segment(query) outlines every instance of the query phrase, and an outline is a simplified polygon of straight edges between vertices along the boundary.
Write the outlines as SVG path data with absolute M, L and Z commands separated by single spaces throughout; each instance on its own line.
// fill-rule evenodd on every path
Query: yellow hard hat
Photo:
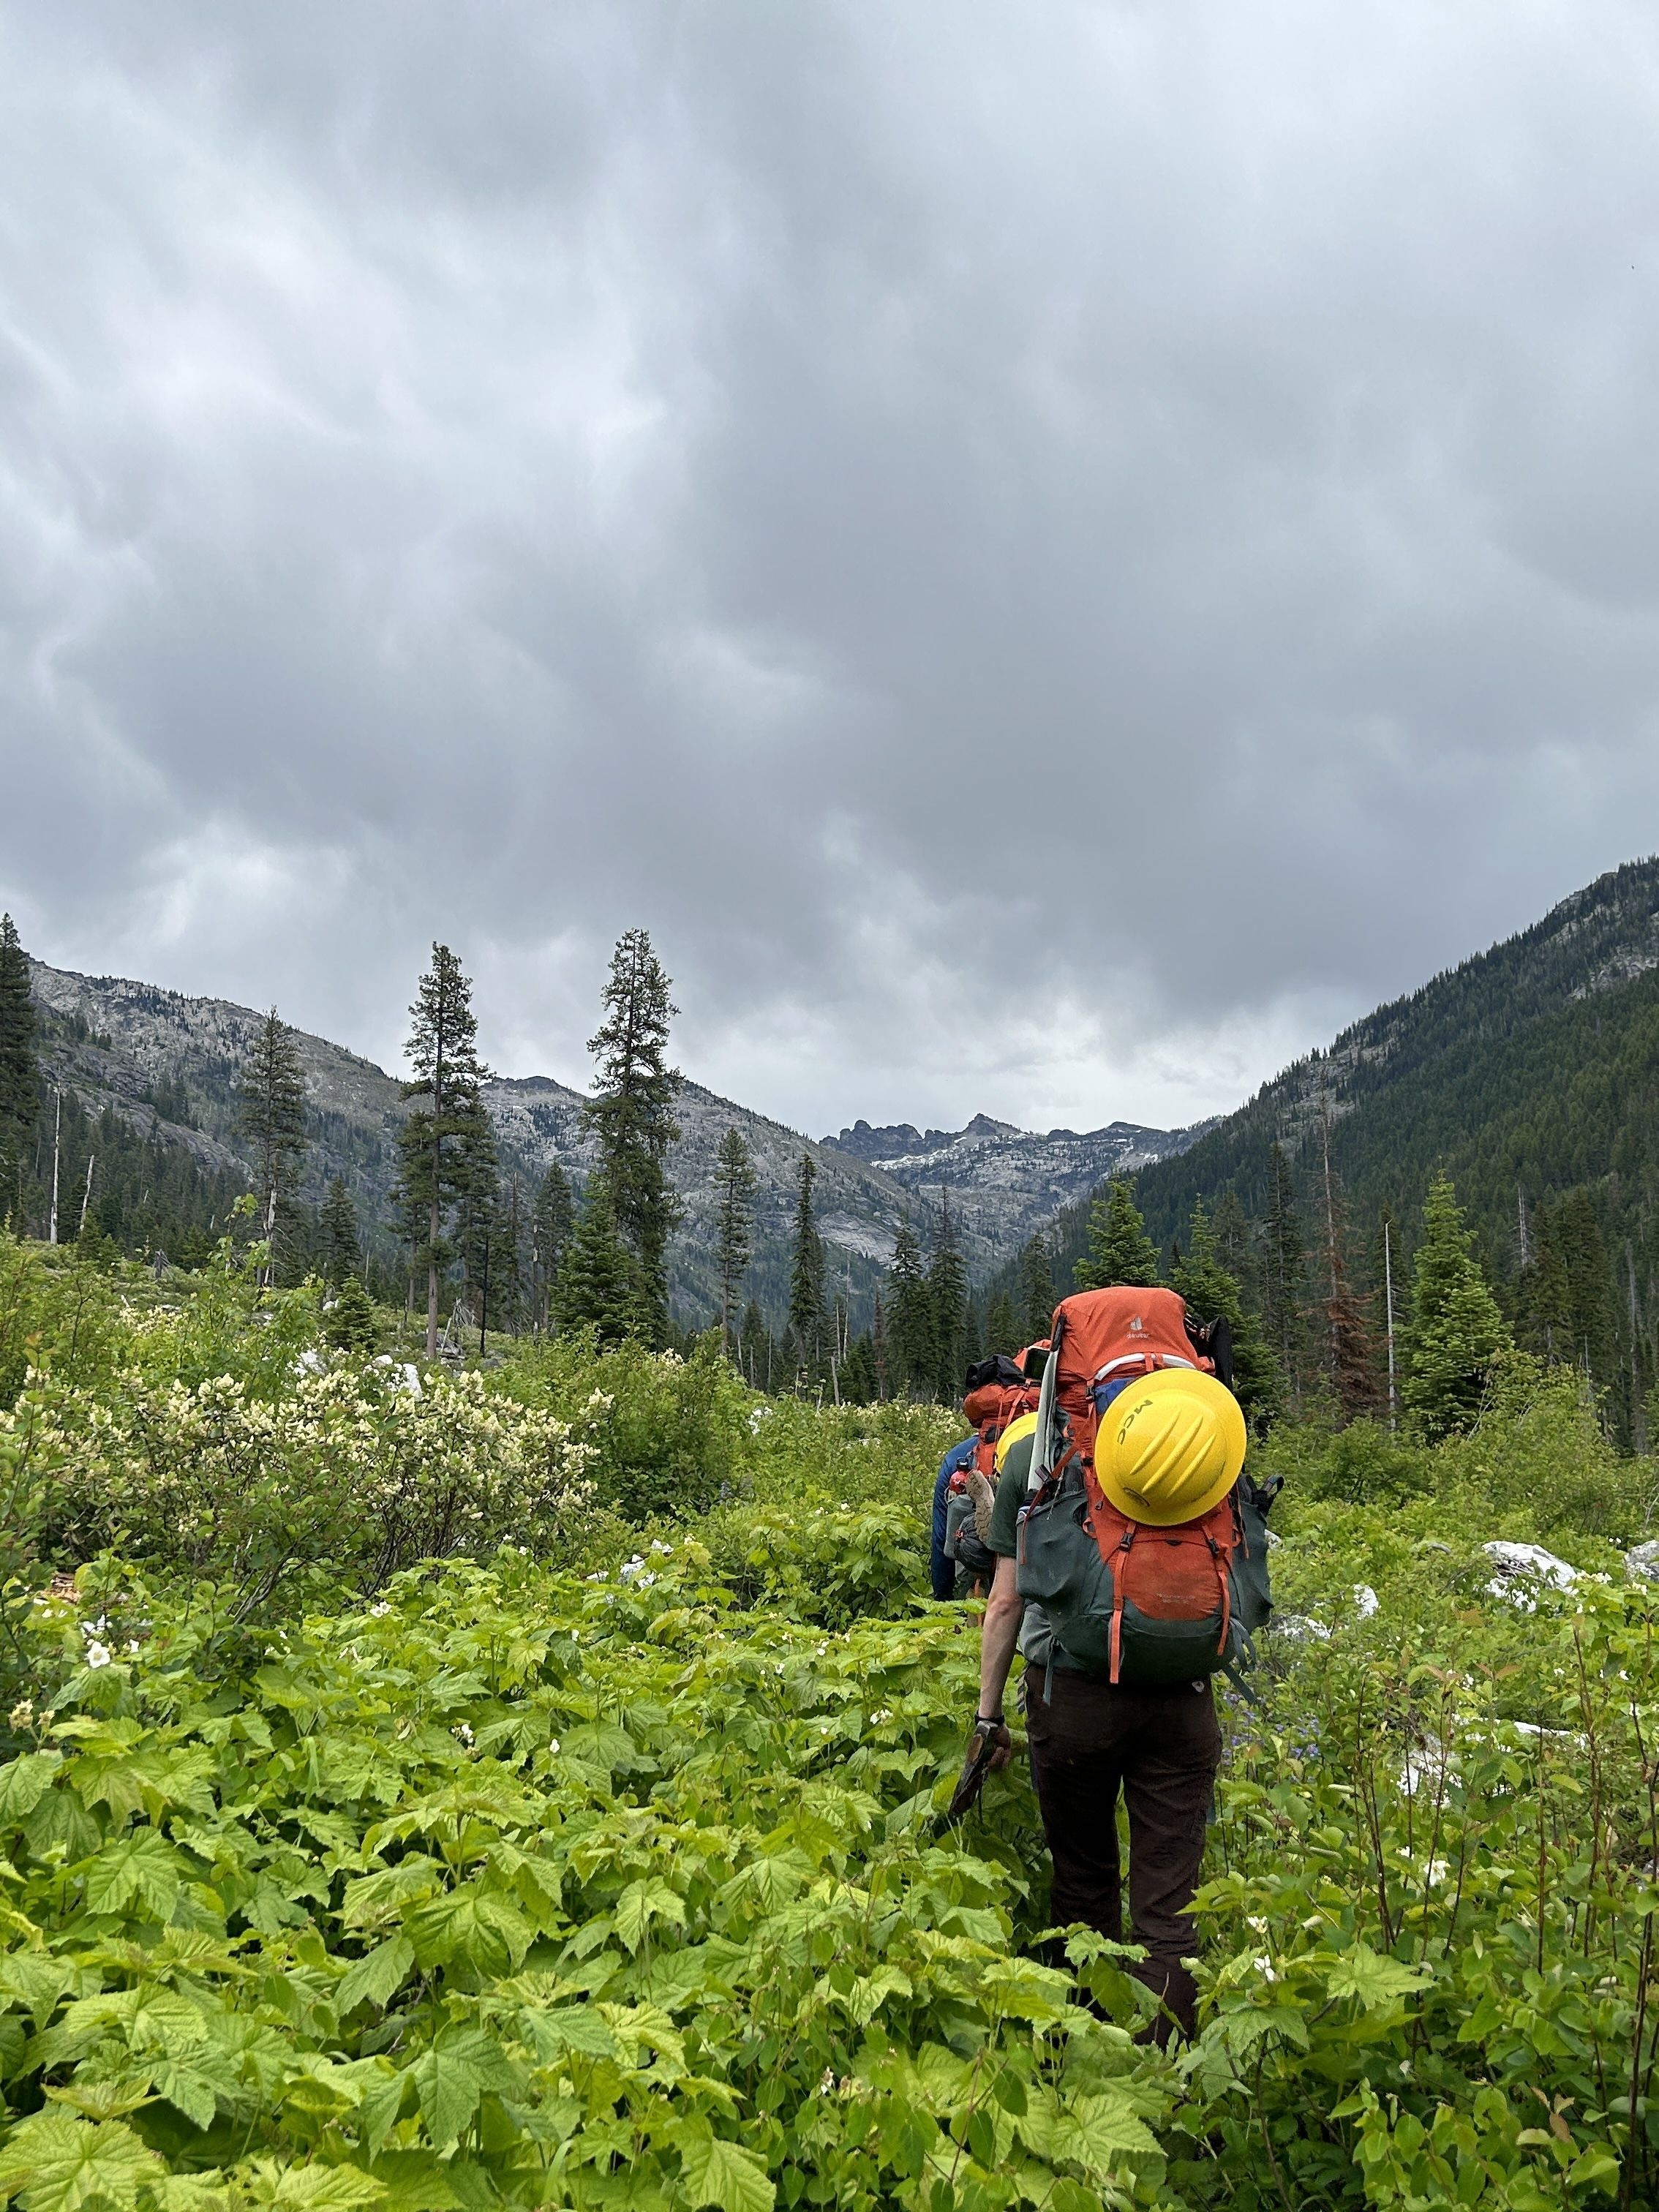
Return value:
M 1000 1475 L 1003 1471 L 1007 1455 L 1012 1447 L 1024 1438 L 1033 1435 L 1036 1427 L 1036 1415 L 1035 1412 L 1028 1412 L 1018 1416 L 1004 1429 L 994 1447 L 994 1462 L 996 1473 Z
M 1096 1443 L 1095 1473 L 1106 1498 L 1131 1519 L 1154 1526 L 1171 1526 L 1202 1516 L 1228 1494 L 1242 1470 L 1247 1443 L 1246 1425 L 1237 1401 L 1220 1381 L 1195 1369 L 1170 1367 L 1152 1371 L 1120 1393 L 1103 1415 Z

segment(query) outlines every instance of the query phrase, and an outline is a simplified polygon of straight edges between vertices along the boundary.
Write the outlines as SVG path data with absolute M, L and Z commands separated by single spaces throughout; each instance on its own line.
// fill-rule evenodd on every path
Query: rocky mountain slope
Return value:
M 1320 1115 L 1329 1114 L 1334 1158 L 1347 1192 L 1361 1252 L 1385 1208 L 1395 1224 L 1396 1252 L 1409 1242 L 1428 1176 L 1442 1165 L 1453 1176 L 1496 1274 L 1510 1274 L 1520 1259 L 1522 1215 L 1573 1188 L 1590 1193 L 1608 1259 L 1619 1262 L 1618 1310 L 1626 1320 L 1633 1299 L 1659 1316 L 1659 859 L 1625 865 L 1563 901 L 1536 924 L 1362 1018 L 1323 1050 L 1294 1064 L 1180 1154 L 1149 1165 L 1136 1186 L 1151 1231 L 1162 1240 L 1180 1234 L 1194 1200 L 1232 1188 L 1252 1215 L 1266 1211 L 1272 1144 L 1284 1146 L 1310 1219 L 1316 1215 Z M 1083 1249 L 1083 1210 L 1074 1207 L 1060 1225 L 1067 1257 Z
M 994 1273 L 1054 1212 L 1115 1166 L 1135 1163 L 1189 1140 L 1189 1133 L 1141 1130 L 1121 1123 L 1082 1135 L 1059 1130 L 1039 1137 L 979 1116 L 962 1132 L 872 1131 L 866 1122 L 817 1144 L 775 1121 L 687 1082 L 678 1109 L 682 1132 L 669 1165 L 687 1212 L 672 1255 L 675 1302 L 689 1318 L 708 1311 L 714 1282 L 714 1153 L 726 1128 L 737 1126 L 751 1148 L 758 1176 L 752 1289 L 775 1316 L 784 1307 L 799 1161 L 810 1150 L 819 1170 L 815 1197 L 832 1281 L 862 1311 L 908 1210 L 926 1233 L 945 1188 L 963 1251 L 976 1279 Z M 261 1018 L 253 1010 L 219 1000 L 191 998 L 128 979 L 84 976 L 34 963 L 35 996 L 62 1018 L 48 1044 L 52 1075 L 95 1114 L 110 1106 L 136 1127 L 191 1152 L 204 1167 L 233 1170 L 241 1162 L 234 1089 Z M 301 1033 L 297 1042 L 310 1092 L 313 1143 L 301 1196 L 314 1203 L 334 1175 L 346 1179 L 365 1223 L 390 1256 L 390 1196 L 397 1175 L 396 1135 L 402 1109 L 398 1079 L 329 1040 Z M 550 1078 L 499 1079 L 485 1094 L 499 1133 L 504 1173 L 519 1177 L 526 1203 L 550 1160 L 559 1158 L 579 1187 L 593 1162 L 578 1091 Z
M 960 1131 L 919 1130 L 906 1123 L 877 1128 L 862 1121 L 822 1142 L 824 1147 L 862 1160 L 915 1194 L 919 1202 L 938 1206 L 947 1192 L 951 1206 L 981 1231 L 1017 1249 L 1048 1218 L 1090 1193 L 1111 1174 L 1131 1172 L 1190 1146 L 1209 1124 L 1170 1132 L 1120 1121 L 1082 1134 L 1062 1127 L 1041 1135 L 978 1115 Z

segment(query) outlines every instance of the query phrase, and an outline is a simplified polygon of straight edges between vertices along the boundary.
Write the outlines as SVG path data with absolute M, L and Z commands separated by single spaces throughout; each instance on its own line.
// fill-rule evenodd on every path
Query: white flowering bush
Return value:
M 240 1586 L 242 1612 L 253 1612 L 295 1570 L 325 1565 L 361 1592 L 373 1591 L 399 1569 L 428 1557 L 488 1554 L 508 1541 L 556 1558 L 576 1542 L 593 1515 L 589 1447 L 564 1419 L 489 1393 L 477 1373 L 432 1376 L 421 1395 L 397 1386 L 377 1370 L 349 1365 L 298 1375 L 281 1398 L 256 1397 L 241 1378 L 224 1375 L 193 1383 L 128 1370 L 113 1391 L 96 1397 L 35 1378 L 13 1413 L 0 1418 L 0 1442 L 27 1432 L 36 1466 L 49 1474 L 48 1535 L 59 1553 L 81 1559 L 112 1547 L 135 1561 L 163 1564 Z

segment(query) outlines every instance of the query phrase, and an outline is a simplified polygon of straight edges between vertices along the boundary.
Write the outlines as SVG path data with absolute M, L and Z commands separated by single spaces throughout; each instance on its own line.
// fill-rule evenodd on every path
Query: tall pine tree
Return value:
M 321 1265 L 325 1279 L 337 1288 L 359 1273 L 362 1258 L 356 1210 L 343 1178 L 337 1176 L 330 1182 L 320 1218 Z
M 639 1333 L 640 1317 L 637 1303 L 637 1271 L 622 1242 L 607 1182 L 602 1172 L 591 1178 L 557 1274 L 554 1312 L 561 1330 L 592 1329 L 601 1345 L 612 1345 Z
M 0 1218 L 11 1213 L 15 1228 L 21 1224 L 22 1165 L 39 1101 L 40 1079 L 35 1050 L 36 1014 L 31 994 L 29 963 L 9 913 L 0 917 Z
M 530 1235 L 531 1295 L 533 1326 L 544 1331 L 549 1327 L 560 1267 L 572 1231 L 575 1212 L 569 1183 L 561 1163 L 556 1158 L 550 1163 L 538 1188 L 532 1214 Z
M 680 1133 L 672 1111 L 683 1078 L 667 1061 L 667 1043 L 672 1019 L 678 1011 L 670 1000 L 671 984 L 642 927 L 627 930 L 615 946 L 604 995 L 605 1018 L 587 1047 L 598 1060 L 595 1088 L 583 1111 L 595 1138 L 619 1234 L 638 1275 L 636 1306 L 646 1337 L 656 1349 L 669 1342 L 666 1248 L 684 1211 L 667 1176 L 666 1153 Z
M 1376 1354 L 1369 1320 L 1369 1300 L 1354 1289 L 1348 1264 L 1346 1216 L 1340 1179 L 1332 1158 L 1329 1108 L 1322 1106 L 1321 1120 L 1323 1234 L 1320 1267 L 1321 1291 L 1315 1310 L 1322 1373 L 1340 1413 L 1350 1420 L 1374 1408 L 1376 1395 Z
M 1234 1369 L 1233 1389 L 1250 1423 L 1259 1432 L 1280 1410 L 1279 1380 L 1276 1364 L 1263 1340 L 1258 1324 L 1244 1303 L 1241 1285 L 1223 1261 L 1218 1240 L 1200 1198 L 1194 1206 L 1186 1250 L 1171 1270 L 1171 1286 L 1181 1294 L 1193 1316 L 1200 1322 L 1226 1321 L 1231 1339 Z
M 948 1403 L 960 1395 L 967 1354 L 966 1330 L 969 1290 L 967 1269 L 961 1252 L 949 1206 L 948 1191 L 942 1191 L 927 1274 L 927 1289 L 932 1312 L 934 1348 L 933 1390 L 942 1403 Z
M 1511 1340 L 1474 1250 L 1451 1182 L 1443 1171 L 1434 1177 L 1424 1205 L 1422 1235 L 1415 1255 L 1401 1396 L 1422 1434 L 1433 1440 L 1470 1425 L 1480 1411 L 1492 1363 Z
M 1029 1339 L 1021 1339 L 1017 1330 L 1012 1301 L 1006 1288 L 998 1291 L 991 1299 L 987 1314 L 981 1349 L 988 1356 L 1005 1352 L 1011 1354 Z
M 1127 1177 L 1113 1177 L 1104 1194 L 1094 1200 L 1088 1221 L 1088 1254 L 1075 1264 L 1076 1286 L 1085 1290 L 1121 1285 L 1150 1287 L 1161 1282 L 1157 1250 L 1146 1232 L 1144 1218 L 1134 1204 L 1132 1184 Z
M 276 1273 L 279 1206 L 294 1188 L 306 1150 L 307 1087 L 295 1032 L 282 1021 L 274 1006 L 261 1024 L 238 1084 L 238 1125 L 252 1153 L 267 1251 L 261 1279 L 269 1285 Z
M 799 1164 L 793 1248 L 791 1261 L 788 1319 L 796 1367 L 810 1381 L 817 1381 L 824 1370 L 826 1322 L 824 1252 L 816 1224 L 813 1192 L 817 1167 L 811 1153 L 804 1151 Z
M 907 1211 L 900 1219 L 885 1299 L 886 1351 L 894 1395 L 932 1396 L 937 1362 L 932 1304 L 920 1244 Z
M 1028 1344 L 1047 1339 L 1050 1332 L 1054 1309 L 1058 1302 L 1051 1246 L 1041 1231 L 1030 1238 L 1021 1255 L 1019 1268 L 1020 1328 Z
M 1305 1244 L 1287 1159 L 1277 1140 L 1271 1146 L 1269 1203 L 1257 1243 L 1261 1274 L 1263 1333 L 1279 1363 L 1293 1410 L 1300 1412 L 1304 1376 L 1307 1317 Z
M 427 1357 L 438 1354 L 440 1280 L 453 1254 L 449 1237 L 456 1215 L 475 1188 L 477 1174 L 477 1152 L 483 1123 L 481 1089 L 489 1073 L 477 1056 L 471 985 L 449 947 L 434 943 L 432 965 L 419 983 L 405 1051 L 415 1074 L 402 1088 L 404 1099 L 415 1103 L 398 1136 L 402 1164 L 398 1198 L 418 1267 L 427 1274 Z
M 719 1324 L 722 1352 L 731 1354 L 732 1329 L 752 1251 L 752 1208 L 757 1181 L 751 1154 L 740 1132 L 734 1126 L 725 1132 L 717 1152 L 715 1184 L 717 1197 L 717 1261 L 720 1282 Z

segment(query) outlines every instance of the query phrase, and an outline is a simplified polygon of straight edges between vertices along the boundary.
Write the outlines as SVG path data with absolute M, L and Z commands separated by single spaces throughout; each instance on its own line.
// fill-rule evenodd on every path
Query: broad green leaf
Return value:
M 336 2005 L 343 2019 L 362 2002 L 371 2002 L 382 2011 L 406 1979 L 415 1963 L 414 1947 L 406 1936 L 398 1934 L 354 1963 L 338 1985 L 335 1994 Z
M 382 2184 L 386 2194 L 380 2201 L 380 2212 L 455 2212 L 463 2202 L 454 2188 L 450 2166 L 430 2150 L 416 2148 L 384 2152 L 374 2160 L 373 2177 Z
M 1433 1976 L 1427 1967 L 1410 1966 L 1377 1953 L 1361 1942 L 1334 1962 L 1325 1978 L 1331 1996 L 1354 1996 L 1367 2011 L 1392 2003 L 1419 1990 Z
M 614 1911 L 617 1936 L 630 1952 L 638 1953 L 653 1921 L 665 1921 L 683 1928 L 686 1923 L 684 1901 L 660 1880 L 653 1877 L 630 1882 L 622 1892 Z
M 0 2150 L 0 2201 L 21 2193 L 27 2212 L 74 2212 L 76 2208 L 94 2199 L 123 2208 L 134 2204 L 140 2185 L 164 2172 L 160 2160 L 123 2122 L 94 2122 L 73 2117 L 56 2106 L 37 2112 L 19 2123 Z
M 49 2016 L 58 2001 L 76 1983 L 76 1970 L 68 1960 L 36 1951 L 10 1953 L 0 1960 L 0 1990 L 32 2014 L 37 2024 Z
M 539 2015 L 536 2025 L 556 2039 L 558 2048 L 582 2055 L 602 2057 L 616 2056 L 619 2047 L 616 2036 L 605 2021 L 590 2007 L 563 2008 Z
M 1158 2153 L 1161 2146 L 1142 2120 L 1121 2101 L 1109 2097 L 1079 2097 L 1074 2100 L 1056 2129 L 1055 2143 L 1059 2154 L 1082 2166 L 1093 2176 L 1109 2176 L 1125 2154 Z
M 160 1832 L 144 1830 L 106 1846 L 88 1869 L 85 1895 L 88 1911 L 95 1914 L 123 1913 L 136 1904 L 158 1920 L 167 1920 L 177 1903 L 183 1878 L 179 1856 Z
M 720 2212 L 772 2212 L 776 2190 L 758 2156 L 744 2147 L 711 2135 L 700 2142 L 692 2142 L 682 2150 L 682 2180 L 687 2201 L 693 2207 L 714 2206 Z
M 205 2073 L 187 2063 L 173 2060 L 165 2060 L 154 2067 L 152 2076 L 156 2091 L 200 2130 L 210 2126 L 217 2107 L 219 2089 Z
M 63 1763 L 62 1753 L 54 1751 L 23 1754 L 0 1765 L 0 1822 L 21 1821 L 32 1812 L 52 1784 L 55 1773 Z
M 465 2057 L 434 2049 L 422 2055 L 411 2070 L 416 2084 L 421 2114 L 431 2142 L 439 2149 L 448 2148 L 471 2122 L 483 2095 L 483 2083 Z
M 356 2212 L 356 2208 L 378 2203 L 386 2194 L 383 2183 L 357 2166 L 309 2163 L 280 2166 L 271 2160 L 259 2160 L 246 2186 L 252 2203 L 273 2208 L 273 2212 Z

